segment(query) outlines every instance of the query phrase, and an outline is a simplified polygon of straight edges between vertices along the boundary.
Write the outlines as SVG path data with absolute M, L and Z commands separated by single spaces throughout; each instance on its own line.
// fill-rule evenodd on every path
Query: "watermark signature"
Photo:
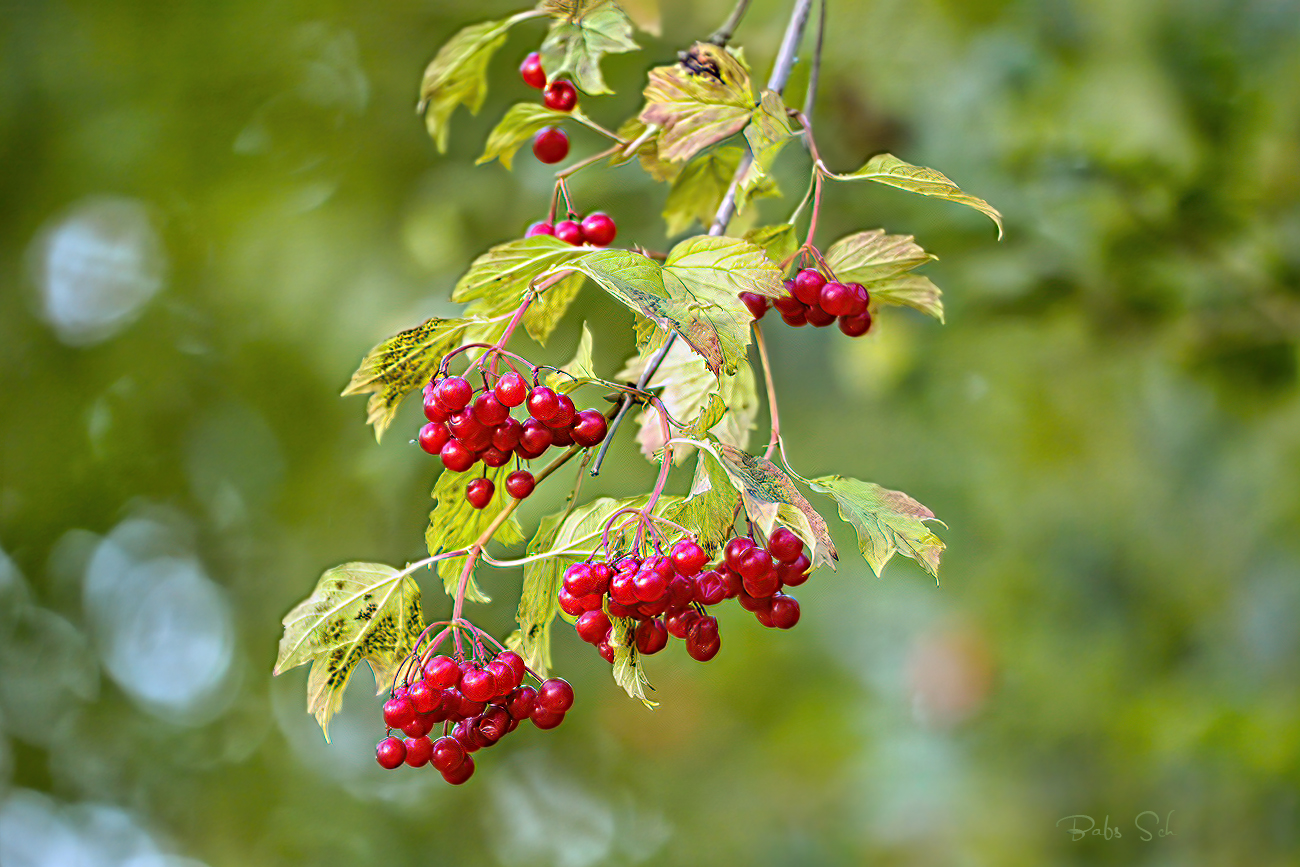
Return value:
M 1070 823 L 1064 830 L 1069 834 L 1072 841 L 1080 841 L 1087 837 L 1100 837 L 1106 840 L 1120 839 L 1124 837 L 1123 828 L 1117 823 L 1112 825 L 1107 814 L 1104 819 L 1102 825 L 1098 826 L 1093 817 L 1081 814 L 1064 817 L 1057 822 L 1057 827 L 1061 827 L 1063 823 Z M 1154 811 L 1147 810 L 1139 813 L 1134 819 L 1133 823 L 1142 841 L 1147 842 L 1159 837 L 1177 836 L 1170 825 L 1174 811 L 1170 809 L 1163 819 Z

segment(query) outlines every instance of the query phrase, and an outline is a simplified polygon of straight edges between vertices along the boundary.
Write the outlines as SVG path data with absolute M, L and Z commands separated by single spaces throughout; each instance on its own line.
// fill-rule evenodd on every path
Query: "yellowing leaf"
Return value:
M 893 278 L 877 284 L 865 284 L 874 302 L 879 302 L 912 307 L 943 322 L 944 318 L 944 309 L 941 299 L 941 290 L 926 277 L 917 275 Z
M 513 156 L 521 145 L 530 140 L 537 132 L 546 127 L 560 125 L 568 115 L 535 103 L 518 103 L 511 107 L 490 134 L 483 154 L 476 160 L 476 164 L 482 164 L 498 158 L 506 169 L 511 169 Z
M 312 665 L 308 681 L 307 710 L 314 714 L 328 741 L 328 722 L 341 705 L 343 692 L 359 661 L 366 660 L 373 671 L 378 694 L 391 689 L 396 672 L 425 628 L 420 606 L 420 589 L 407 570 L 399 571 L 383 564 L 349 563 L 325 571 L 311 596 L 293 608 L 283 619 L 284 631 L 275 668 L 276 675 L 310 661 Z
M 548 235 L 513 240 L 496 246 L 478 257 L 458 282 L 451 295 L 453 301 L 463 303 L 478 299 L 507 299 L 515 306 L 521 301 L 525 290 L 537 277 L 557 263 L 582 256 L 594 248 L 575 247 Z
M 659 0 L 619 0 L 619 4 L 638 29 L 657 37 L 661 35 L 661 14 Z
M 545 346 L 548 338 L 563 317 L 585 281 L 581 275 L 575 274 L 564 278 L 557 283 L 545 289 L 524 314 L 523 324 L 528 334 L 540 345 Z
M 740 180 L 736 201 L 736 213 L 741 213 L 747 205 L 750 198 L 760 195 L 779 195 L 771 174 L 771 169 L 779 153 L 793 137 L 793 131 L 790 125 L 785 106 L 778 94 L 770 90 L 764 90 L 759 107 L 744 132 L 752 156 L 752 160 Z
M 999 211 L 982 199 L 964 192 L 948 178 L 936 170 L 907 163 L 888 153 L 872 157 L 862 168 L 850 174 L 829 176 L 842 180 L 870 180 L 926 196 L 939 198 L 972 207 L 989 217 L 997 225 L 1000 239 L 1003 233 L 1002 217 Z
M 685 231 L 695 220 L 707 228 L 712 224 L 718 209 L 737 171 L 743 152 L 740 147 L 724 146 L 701 154 L 688 163 L 672 183 L 662 215 L 667 224 L 667 235 L 673 236 Z
M 374 425 L 377 441 L 391 423 L 403 398 L 410 392 L 423 386 L 446 354 L 454 348 L 472 322 L 465 319 L 441 319 L 435 317 L 397 334 L 372 348 L 367 354 L 341 395 L 371 394 L 367 406 L 367 423 Z
M 794 226 L 790 224 L 779 224 L 754 228 L 745 233 L 744 238 L 760 248 L 778 268 L 794 254 L 800 243 Z
M 616 683 L 626 691 L 629 696 L 638 699 L 648 708 L 658 707 L 658 703 L 646 697 L 645 689 L 653 690 L 646 676 L 634 641 L 635 621 L 630 618 L 611 618 L 611 643 L 614 649 L 614 658 L 612 673 Z
M 507 32 L 513 24 L 540 14 L 529 10 L 502 21 L 487 21 L 464 28 L 443 45 L 424 73 L 418 110 L 424 115 L 429 134 L 434 138 L 439 152 L 446 153 L 449 117 L 458 105 L 464 104 L 476 115 L 487 94 L 487 65 L 495 53 L 506 41 Z
M 476 509 L 465 499 L 469 481 L 481 476 L 477 470 L 460 473 L 444 470 L 437 480 L 432 495 L 436 502 L 430 514 L 430 524 L 426 531 L 426 542 L 430 555 L 467 548 L 473 544 L 511 501 L 504 490 L 504 479 L 514 468 L 508 464 L 501 467 L 487 470 L 486 477 L 493 482 L 495 489 L 493 497 L 484 509 Z M 464 563 L 463 558 L 449 558 L 438 563 L 438 571 L 448 595 L 454 598 Z M 518 544 L 524 540 L 523 529 L 512 515 L 496 531 L 494 539 L 504 545 Z M 484 603 L 492 601 L 479 588 L 471 575 L 467 586 L 466 599 Z
M 562 0 L 562 2 L 544 2 L 540 8 L 558 19 L 552 26 L 540 49 L 542 64 L 548 81 L 568 73 L 578 88 L 588 94 L 611 93 L 604 81 L 599 64 L 604 54 L 629 52 L 640 48 L 631 38 L 632 28 L 631 23 L 621 9 L 609 0 Z
M 634 116 L 626 121 L 617 131 L 620 138 L 629 143 L 641 142 L 634 153 L 629 153 L 625 156 L 621 153 L 617 153 L 610 158 L 610 165 L 623 165 L 634 157 L 639 159 L 643 169 L 657 181 L 671 181 L 683 170 L 679 164 L 660 158 L 658 147 L 658 129 L 646 136 L 649 127 Z
M 913 559 L 936 578 L 939 561 L 945 545 L 926 525 L 926 521 L 937 520 L 932 511 L 904 493 L 886 489 L 878 485 L 840 476 L 829 476 L 808 481 L 813 490 L 830 495 L 839 504 L 840 517 L 855 528 L 861 553 L 878 577 L 896 551 Z
M 701 150 L 738 132 L 748 123 L 755 107 L 748 70 L 740 60 L 723 48 L 707 43 L 695 43 L 682 63 L 651 69 L 644 93 L 646 104 L 638 117 L 644 124 L 663 127 L 659 140 L 660 158 L 678 162 L 686 160 Z
M 692 486 L 688 496 L 663 512 L 665 517 L 693 531 L 699 544 L 703 547 L 712 559 L 717 557 L 726 541 L 732 538 L 737 509 L 741 504 L 741 499 L 718 460 L 706 451 L 699 451 Z
M 832 244 L 825 257 L 832 271 L 840 281 L 861 283 L 867 288 L 873 301 L 910 306 L 939 320 L 945 320 L 940 290 L 928 278 L 906 273 L 936 258 L 918 246 L 910 235 L 888 235 L 882 228 L 846 236 Z

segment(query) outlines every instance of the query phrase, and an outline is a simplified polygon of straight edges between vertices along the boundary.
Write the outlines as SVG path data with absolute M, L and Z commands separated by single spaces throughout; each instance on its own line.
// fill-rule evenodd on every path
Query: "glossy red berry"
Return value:
M 497 398 L 494 392 L 485 391 L 474 401 L 473 410 L 474 417 L 484 426 L 491 428 L 503 422 L 509 415 L 509 407 Z
M 535 689 L 529 686 L 522 686 L 512 691 L 506 703 L 506 709 L 510 716 L 517 720 L 528 719 L 535 704 L 537 694 Z
M 438 399 L 442 404 L 453 412 L 463 409 L 468 405 L 473 395 L 473 389 L 469 382 L 460 376 L 453 376 L 443 380 L 435 389 L 435 393 Z
M 724 548 L 724 560 L 731 569 L 738 571 L 741 559 L 747 552 L 755 547 L 753 540 L 743 537 L 737 537 L 728 541 Z
M 405 753 L 405 763 L 412 767 L 422 767 L 428 763 L 432 755 L 432 741 L 426 736 L 408 738 L 404 741 Z
M 451 411 L 440 402 L 431 390 L 426 396 L 424 400 L 424 408 L 426 419 L 431 422 L 444 423 L 450 418 Z
M 410 686 L 406 697 L 412 704 L 416 712 L 420 714 L 429 714 L 438 709 L 442 701 L 442 695 L 441 690 L 432 686 L 424 680 L 419 680 Z
M 491 446 L 489 446 L 479 453 L 480 458 L 486 466 L 493 468 L 498 468 L 506 465 L 511 459 L 513 453 Z
M 739 296 L 741 301 L 745 304 L 753 319 L 757 320 L 762 318 L 769 308 L 768 299 L 761 295 L 749 292 L 742 292 Z
M 420 447 L 429 454 L 438 455 L 451 436 L 446 425 L 438 422 L 429 422 L 421 429 L 418 439 Z
M 521 405 L 527 397 L 528 388 L 526 380 L 517 372 L 512 370 L 501 376 L 497 381 L 493 390 L 496 397 L 505 407 L 512 408 Z
M 505 481 L 505 488 L 508 495 L 518 501 L 529 497 L 535 488 L 535 479 L 531 472 L 524 470 L 518 470 L 509 474 Z
M 615 221 L 609 216 L 602 212 L 595 212 L 585 217 L 581 223 L 581 227 L 585 241 L 589 244 L 599 247 L 608 246 L 615 239 L 617 232 Z
M 792 288 L 792 294 L 805 305 L 814 306 L 818 305 L 822 289 L 826 282 L 825 277 L 819 272 L 813 269 L 803 269 L 796 274 Z
M 837 317 L 818 306 L 808 308 L 806 315 L 807 322 L 815 327 L 826 327 L 836 322 Z
M 782 313 L 780 318 L 788 325 L 795 327 L 801 327 L 808 324 L 807 313 L 807 308 L 801 305 L 801 309 L 794 313 Z
M 554 227 L 550 222 L 544 221 L 538 221 L 529 225 L 525 233 L 525 238 L 528 238 L 543 235 L 554 236 Z
M 560 80 L 553 81 L 546 85 L 544 93 L 544 105 L 552 110 L 566 113 L 572 111 L 576 105 L 578 97 L 578 93 L 574 85 L 569 80 Z
M 529 414 L 535 419 L 544 423 L 551 423 L 559 409 L 558 395 L 550 388 L 543 386 L 533 388 L 526 401 Z
M 471 468 L 476 460 L 476 455 L 468 449 L 458 440 L 453 439 L 445 443 L 440 452 L 440 457 L 445 467 L 452 472 L 464 472 Z
M 495 491 L 495 487 L 491 479 L 480 478 L 472 480 L 468 485 L 466 492 L 466 499 L 475 509 L 483 509 L 488 505 Z
M 424 666 L 424 679 L 430 686 L 441 689 L 450 689 L 456 687 L 461 677 L 461 671 L 457 663 L 447 656 L 439 655 L 431 658 Z
M 376 758 L 380 766 L 390 770 L 399 767 L 406 758 L 406 746 L 401 739 L 394 737 L 386 737 L 378 743 L 376 750 Z
M 581 447 L 588 448 L 599 444 L 607 436 L 608 424 L 603 414 L 594 409 L 587 409 L 576 414 L 570 433 L 575 443 Z
M 533 142 L 533 151 L 537 159 L 544 164 L 553 164 L 565 159 L 569 151 L 569 139 L 562 129 L 555 127 L 546 127 L 535 135 Z
M 727 597 L 728 586 L 726 581 L 719 572 L 711 570 L 697 576 L 694 581 L 695 599 L 702 604 L 708 606 L 719 604 Z
M 432 743 L 432 751 L 431 762 L 434 768 L 444 773 L 455 769 L 466 759 L 466 753 L 463 747 L 455 738 L 448 736 L 442 736 Z
M 849 315 L 853 309 L 855 300 L 851 289 L 844 284 L 837 282 L 828 282 L 821 289 L 818 304 L 825 312 L 834 316 Z
M 797 314 L 802 315 L 806 307 L 801 301 L 790 294 L 787 294 L 772 300 L 771 304 L 780 314 Z
M 383 718 L 386 726 L 395 729 L 401 729 L 415 720 L 416 711 L 410 700 L 405 697 L 391 699 L 383 705 Z
M 687 652 L 694 659 L 701 662 L 706 662 L 715 657 L 720 648 L 720 639 L 716 617 L 709 616 L 702 616 L 691 625 L 687 634 L 686 641 Z
M 691 626 L 702 616 L 693 609 L 688 608 L 678 612 L 672 613 L 665 618 L 665 623 L 668 633 L 674 637 L 681 639 L 687 638 Z
M 771 607 L 771 616 L 772 626 L 782 629 L 789 629 L 796 625 L 800 616 L 800 608 L 796 598 L 784 595 L 779 595 L 773 599 Z
M 583 244 L 585 239 L 580 223 L 573 220 L 565 220 L 555 224 L 555 237 L 560 240 L 571 245 L 577 246 Z
M 598 610 L 592 610 L 580 615 L 575 622 L 575 629 L 582 640 L 591 644 L 598 644 L 606 639 L 611 627 L 611 621 L 604 611 Z
M 541 90 L 547 86 L 546 76 L 542 64 L 539 52 L 533 52 L 527 55 L 520 67 L 520 74 L 525 83 L 531 87 Z
M 851 316 L 841 317 L 839 321 L 839 328 L 841 332 L 851 337 L 858 337 L 864 335 L 870 330 L 872 323 L 872 317 L 870 312 L 865 312 L 857 316 Z
M 495 661 L 501 662 L 509 666 L 514 674 L 514 686 L 518 686 L 522 681 L 527 672 L 527 667 L 524 659 L 518 654 L 512 651 L 504 651 L 497 655 Z
M 676 572 L 680 575 L 690 577 L 698 574 L 708 561 L 707 555 L 703 548 L 692 540 L 684 539 L 675 544 L 670 555 L 670 560 Z
M 545 730 L 553 729 L 562 723 L 566 713 L 547 711 L 539 704 L 534 707 L 529 717 L 537 728 Z
M 445 781 L 454 785 L 460 785 L 468 781 L 473 774 L 475 769 L 475 764 L 472 756 L 465 755 L 463 761 L 453 769 L 449 771 L 443 771 L 442 775 Z
M 804 543 L 793 531 L 784 527 L 779 527 L 773 531 L 768 540 L 767 548 L 773 559 L 785 563 L 792 563 L 804 552 Z
M 811 563 L 807 555 L 801 553 L 795 560 L 789 563 L 777 563 L 777 574 L 783 584 L 787 586 L 797 586 L 805 582 L 808 577 L 808 571 L 811 567 Z
M 524 451 L 534 458 L 549 448 L 553 441 L 553 432 L 543 423 L 534 418 L 529 418 L 523 422 L 518 447 L 522 457 Z
M 572 706 L 574 699 L 574 693 L 570 683 L 560 678 L 552 678 L 543 682 L 538 692 L 537 702 L 540 707 L 551 713 L 564 713 Z
M 848 283 L 847 286 L 851 293 L 851 304 L 850 309 L 846 311 L 847 315 L 853 316 L 860 315 L 868 310 L 870 299 L 868 291 L 862 284 L 856 283 Z

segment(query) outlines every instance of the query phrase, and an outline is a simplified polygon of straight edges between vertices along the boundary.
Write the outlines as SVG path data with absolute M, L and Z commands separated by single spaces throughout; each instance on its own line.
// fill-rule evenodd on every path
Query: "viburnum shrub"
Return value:
M 681 51 L 678 62 L 649 69 L 642 110 L 612 131 L 583 113 L 588 99 L 609 92 L 599 68 L 603 54 L 634 51 L 632 19 L 610 0 L 543 0 L 536 9 L 464 28 L 442 47 L 424 74 L 420 106 L 439 151 L 446 151 L 449 121 L 458 104 L 478 112 L 486 97 L 488 65 L 513 27 L 535 19 L 551 20 L 540 48 L 522 59 L 519 76 L 542 97 L 512 106 L 489 136 L 481 162 L 497 159 L 507 167 L 526 142 L 543 163 L 562 162 L 571 148 L 564 126 L 584 128 L 610 142 L 558 171 L 551 202 L 522 203 L 521 224 L 534 219 L 522 237 L 493 247 L 472 263 L 451 296 L 468 305 L 459 319 L 432 318 L 373 347 L 343 394 L 370 394 L 367 418 L 381 437 L 406 394 L 421 393 L 426 422 L 412 438 L 441 465 L 426 535 L 430 557 L 402 568 L 352 562 L 324 572 L 311 596 L 287 614 L 275 673 L 309 662 L 308 707 L 325 730 L 359 661 L 368 661 L 385 702 L 376 758 L 384 768 L 433 766 L 453 785 L 467 781 L 476 768 L 471 754 L 494 744 L 526 720 L 542 730 L 559 726 L 574 700 L 570 684 L 550 676 L 552 627 L 558 614 L 610 664 L 618 685 L 651 707 L 643 661 L 678 638 L 691 658 L 708 662 L 722 649 L 716 607 L 733 599 L 767 628 L 790 629 L 800 620 L 800 605 L 789 591 L 838 559 L 824 520 L 799 486 L 829 497 L 856 531 L 859 550 L 876 573 L 899 551 L 936 575 L 943 544 L 927 526 L 934 513 L 903 493 L 840 475 L 804 479 L 785 460 L 770 358 L 759 322 L 771 306 L 787 326 L 837 327 L 852 338 L 871 333 L 886 307 L 905 304 L 942 320 L 940 290 L 913 270 L 934 258 L 910 238 L 875 229 L 851 233 L 822 249 L 814 236 L 827 182 L 871 181 L 977 208 L 1002 228 L 999 212 L 936 172 L 881 153 L 853 173 L 833 173 L 819 156 L 811 121 L 812 91 L 800 112 L 781 98 L 809 17 L 811 0 L 796 0 L 766 87 L 756 91 L 744 55 L 727 44 L 749 3 L 742 0 L 718 33 Z M 616 249 L 616 215 L 580 212 L 566 181 L 579 171 L 634 161 L 669 187 L 664 216 L 674 237 L 697 220 L 710 228 L 659 253 L 635 245 Z M 508 348 L 519 327 L 543 345 L 584 284 L 607 293 L 633 312 L 638 351 L 616 375 L 594 369 L 591 332 L 584 326 L 574 359 L 560 368 L 534 363 Z M 595 475 L 631 408 L 639 407 L 639 449 L 660 468 L 650 493 L 582 501 L 579 486 L 584 469 Z M 795 140 L 811 159 L 808 191 L 786 222 L 727 236 L 728 223 L 757 197 L 775 194 L 774 161 Z M 517 631 L 500 641 L 468 620 L 465 603 L 489 603 L 474 579 L 481 566 L 523 569 Z M 581 464 L 563 509 L 542 519 L 522 559 L 489 555 L 489 545 L 516 546 L 526 537 L 514 514 L 519 503 L 576 456 Z M 452 603 L 449 618 L 425 624 L 415 574 L 435 568 Z M 763 372 L 771 433 L 760 455 L 746 450 L 760 398 L 748 351 L 752 340 Z M 674 467 L 695 455 L 686 494 L 668 493 Z M 815 92 L 825 14 L 823 2 L 809 80 Z

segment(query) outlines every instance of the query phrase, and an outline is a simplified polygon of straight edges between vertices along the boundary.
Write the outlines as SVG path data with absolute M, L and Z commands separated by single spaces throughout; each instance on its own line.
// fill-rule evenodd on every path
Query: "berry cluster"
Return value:
M 704 609 L 734 597 L 765 626 L 788 629 L 798 622 L 800 611 L 796 599 L 780 592 L 783 587 L 805 583 L 811 563 L 803 551 L 803 541 L 785 527 L 774 531 L 765 550 L 749 538 L 733 538 L 725 545 L 723 562 L 709 568 L 707 554 L 696 542 L 686 539 L 677 542 L 668 556 L 654 555 L 645 558 L 623 557 L 611 563 L 579 562 L 567 568 L 559 595 L 560 609 L 577 618 L 574 626 L 580 638 L 597 647 L 603 658 L 612 663 L 614 656 L 611 616 L 637 620 L 634 638 L 639 653 L 649 655 L 664 649 L 670 636 L 685 640 L 688 655 L 703 663 L 713 658 L 721 647 L 717 620 Z
M 863 336 L 871 329 L 872 317 L 869 311 L 870 296 L 865 287 L 858 283 L 843 283 L 829 280 L 815 269 L 803 269 L 784 284 L 788 294 L 770 302 L 787 324 L 798 327 L 808 324 L 818 327 L 826 327 L 838 321 L 840 331 L 851 337 Z M 768 309 L 768 299 L 754 293 L 742 293 L 740 297 L 755 319 L 761 319 Z
M 533 52 L 526 57 L 520 68 L 520 74 L 526 84 L 543 92 L 543 101 L 546 107 L 555 111 L 569 113 L 577 106 L 578 92 L 575 86 L 568 80 L 557 79 L 548 83 L 542 65 L 539 53 Z M 533 142 L 533 151 L 538 160 L 547 165 L 562 161 L 568 154 L 570 145 L 567 135 L 559 127 L 546 127 L 537 133 Z
M 613 219 L 603 212 L 594 212 L 579 221 L 573 218 L 578 215 L 573 215 L 568 219 L 553 224 L 546 221 L 535 222 L 528 227 L 524 237 L 531 237 L 539 235 L 552 235 L 560 240 L 575 246 L 586 244 L 598 247 L 608 246 L 614 239 L 617 233 L 617 228 Z
M 492 468 L 502 467 L 514 457 L 527 461 L 541 457 L 550 447 L 595 446 L 607 435 L 607 422 L 600 410 L 588 409 L 578 412 L 569 396 L 537 384 L 530 388 L 523 376 L 512 370 L 499 377 L 490 389 L 486 382 L 478 394 L 464 377 L 433 378 L 425 388 L 424 411 L 428 422 L 420 431 L 418 441 L 425 451 L 440 457 L 445 467 L 452 472 L 467 472 L 479 461 Z M 532 493 L 536 481 L 529 471 L 520 469 L 506 476 L 505 490 L 514 499 L 524 499 Z M 465 498 L 476 508 L 485 508 L 495 493 L 493 482 L 485 477 L 469 482 Z M 529 416 L 521 422 L 511 416 L 511 409 L 526 403 Z
M 383 707 L 383 719 L 390 733 L 377 744 L 376 759 L 382 767 L 393 770 L 404 763 L 415 768 L 430 764 L 450 783 L 458 785 L 467 781 L 475 771 L 472 752 L 494 745 L 526 719 L 542 730 L 558 727 L 574 700 L 573 688 L 561 678 L 542 680 L 537 688 L 523 684 L 524 676 L 530 673 L 520 655 L 506 650 L 482 667 L 470 659 L 459 662 L 445 655 L 433 656 L 417 673 L 418 677 L 395 689 Z M 443 736 L 431 740 L 429 734 L 438 723 L 443 724 Z M 403 739 L 390 734 L 396 728 L 407 736 Z

